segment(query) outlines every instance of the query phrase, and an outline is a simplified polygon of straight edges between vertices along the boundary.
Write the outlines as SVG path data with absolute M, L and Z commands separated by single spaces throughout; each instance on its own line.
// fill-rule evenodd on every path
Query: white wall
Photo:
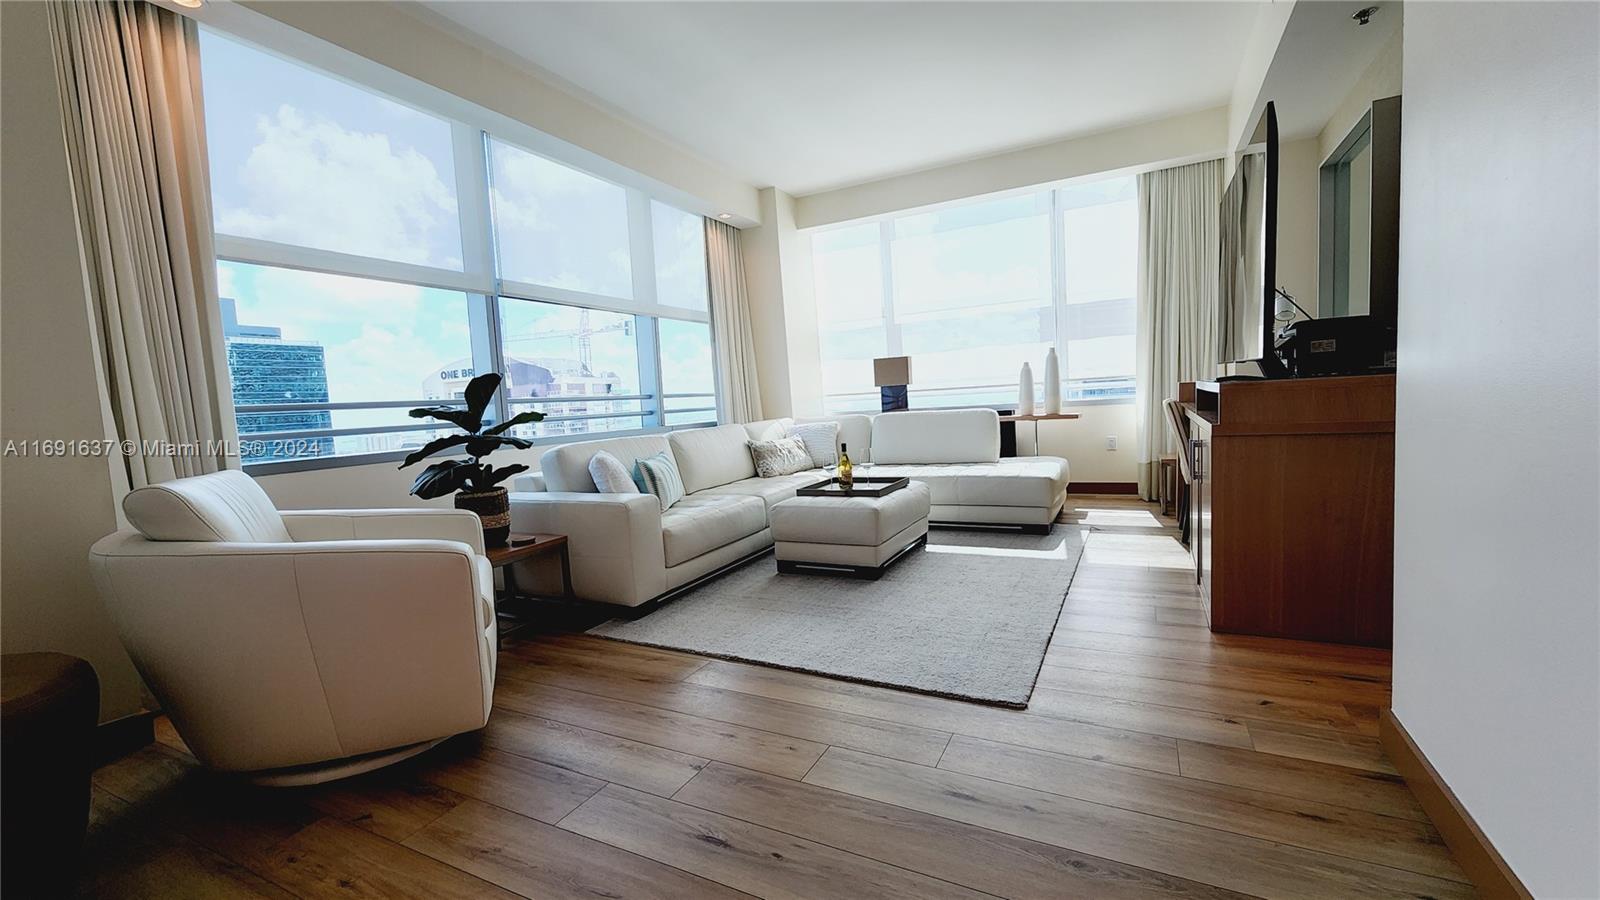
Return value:
M 1600 195 L 1600 7 L 1593 4 L 1410 3 L 1405 6 L 1403 159 L 1396 454 L 1394 713 L 1518 876 L 1538 898 L 1600 897 L 1600 602 L 1597 598 L 1597 550 L 1600 546 L 1600 416 L 1600 343 L 1597 199 Z
M 1401 94 L 1403 83 L 1403 25 L 1386 43 L 1374 59 L 1358 78 L 1356 83 L 1331 115 L 1318 138 L 1320 160 L 1325 161 L 1368 109 L 1373 101 Z
M 1136 444 L 1137 420 L 1135 406 L 1131 403 L 1070 405 L 1063 410 L 1079 414 L 1079 419 L 1040 423 L 1040 454 L 1066 458 L 1070 466 L 1070 476 L 1073 482 L 1111 482 L 1129 484 L 1137 482 Z M 1018 443 L 1024 452 L 1032 448 L 1031 425 L 1018 424 Z M 1106 450 L 1107 436 L 1117 436 L 1118 450 Z
M 3 71 L 0 80 L 0 156 L 3 160 L 3 280 L 0 284 L 4 314 L 0 324 L 0 443 L 56 439 L 93 441 L 115 436 L 108 425 L 79 249 L 45 5 L 40 3 L 0 3 Z M 101 721 L 134 713 L 146 704 L 143 684 L 113 630 L 90 577 L 86 558 L 91 543 L 118 528 L 115 500 L 126 490 L 120 458 L 9 456 L 0 461 L 0 534 L 4 534 L 0 563 L 0 645 L 5 653 L 51 650 L 88 659 L 101 681 Z
M 1150 170 L 1217 158 L 1227 150 L 1227 107 L 1216 108 L 999 154 L 796 198 L 796 221 L 800 228 L 811 228 L 1000 192 L 1035 187 L 1082 176 Z
M 1313 313 L 1318 309 L 1318 210 L 1320 155 L 1316 138 L 1280 143 L 1279 164 L 1276 275 L 1277 286 L 1286 288 L 1300 306 Z

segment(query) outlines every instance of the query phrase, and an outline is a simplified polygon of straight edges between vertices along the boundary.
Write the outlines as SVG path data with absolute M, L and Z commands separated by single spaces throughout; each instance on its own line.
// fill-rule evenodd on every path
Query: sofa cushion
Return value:
M 773 478 L 808 470 L 814 467 L 811 457 L 802 441 L 795 437 L 783 437 L 768 441 L 749 441 L 748 447 L 759 478 Z
M 996 463 L 931 465 L 877 465 L 872 471 L 872 477 L 906 477 L 928 484 L 933 505 L 954 506 L 960 505 L 1049 508 L 1069 483 L 1067 460 L 1054 457 L 1004 458 Z
M 773 440 L 788 435 L 794 424 L 793 418 L 783 418 L 769 419 L 743 424 L 751 441 L 762 441 Z
M 749 433 L 744 425 L 731 424 L 710 428 L 685 429 L 672 432 L 668 438 L 681 473 L 686 491 L 691 494 L 712 487 L 755 476 L 755 468 L 748 450 Z
M 794 497 L 798 489 L 821 481 L 827 476 L 820 470 L 812 469 L 804 472 L 771 478 L 751 478 L 709 489 L 700 495 L 706 496 L 721 495 L 758 497 L 763 500 L 768 509 L 783 500 Z
M 999 459 L 1000 443 L 998 414 L 992 409 L 957 409 L 948 410 L 908 411 L 880 414 L 872 420 L 871 454 L 873 462 L 885 464 L 926 464 L 995 462 Z
M 680 474 L 670 451 L 663 451 L 659 454 L 639 459 L 635 464 L 633 477 L 640 492 L 654 495 L 659 500 L 661 509 L 666 511 L 685 497 L 685 492 Z
M 669 445 L 665 436 L 657 434 L 632 436 L 581 442 L 560 446 L 545 452 L 539 465 L 545 482 L 545 489 L 552 492 L 596 492 L 597 488 L 588 470 L 589 462 L 596 452 L 603 449 L 615 456 L 631 472 L 638 459 L 669 450 Z
M 629 467 L 625 466 L 615 455 L 606 450 L 598 450 L 590 460 L 588 467 L 589 473 L 599 493 L 638 493 L 640 489 L 633 479 Z
M 745 496 L 696 494 L 685 498 L 661 515 L 662 538 L 666 566 L 675 566 L 762 531 L 766 526 L 766 507 L 758 498 Z
M 821 467 L 832 465 L 836 462 L 839 442 L 839 426 L 837 422 L 825 421 L 824 422 L 796 423 L 791 430 L 791 435 L 801 440 L 814 466 Z
M 182 541 L 278 543 L 292 541 L 279 513 L 268 496 L 251 477 L 239 470 L 227 470 L 134 489 L 124 497 L 123 508 L 130 524 L 150 541 Z
M 836 424 L 838 428 L 836 442 L 849 445 L 853 462 L 872 462 L 871 451 L 872 416 L 863 414 L 845 414 L 838 416 L 796 419 L 796 424 L 810 424 L 828 422 Z

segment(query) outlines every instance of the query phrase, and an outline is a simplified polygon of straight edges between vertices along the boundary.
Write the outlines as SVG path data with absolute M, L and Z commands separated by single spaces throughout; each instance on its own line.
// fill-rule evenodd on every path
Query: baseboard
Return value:
M 1084 482 L 1074 481 L 1069 484 L 1068 494 L 1096 494 L 1137 495 L 1139 486 L 1134 482 Z
M 94 733 L 94 754 L 96 768 L 131 754 L 155 741 L 154 724 L 159 713 L 152 711 L 142 711 L 99 724 Z
M 1384 709 L 1380 718 L 1379 736 L 1383 748 L 1451 850 L 1456 861 L 1478 889 L 1486 898 L 1514 898 L 1532 900 L 1532 895 L 1520 881 L 1389 708 Z

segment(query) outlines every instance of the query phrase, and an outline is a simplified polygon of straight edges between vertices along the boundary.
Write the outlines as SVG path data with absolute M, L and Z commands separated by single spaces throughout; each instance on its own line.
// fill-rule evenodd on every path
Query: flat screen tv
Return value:
M 1256 363 L 1261 377 L 1287 377 L 1288 373 L 1273 349 L 1277 246 L 1279 141 L 1275 105 L 1269 101 L 1258 123 L 1252 144 L 1243 152 L 1221 202 L 1221 249 L 1219 297 L 1219 355 L 1227 371 L 1230 363 Z

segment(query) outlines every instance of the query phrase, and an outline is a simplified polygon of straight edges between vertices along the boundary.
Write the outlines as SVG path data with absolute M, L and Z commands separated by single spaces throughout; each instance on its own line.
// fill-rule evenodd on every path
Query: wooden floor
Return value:
M 1184 551 L 1147 504 L 1075 497 L 1068 527 L 1092 530 L 1029 709 L 1012 711 L 566 634 L 509 639 L 501 655 L 495 714 L 483 733 L 459 737 L 416 760 L 372 775 L 307 790 L 254 790 L 202 772 L 169 726 L 157 744 L 96 773 L 91 831 L 79 891 L 89 896 L 594 897 L 1224 897 L 1467 897 L 1474 893 L 1375 740 L 1378 712 L 1389 700 L 1387 652 L 1211 634 L 1204 625 Z

